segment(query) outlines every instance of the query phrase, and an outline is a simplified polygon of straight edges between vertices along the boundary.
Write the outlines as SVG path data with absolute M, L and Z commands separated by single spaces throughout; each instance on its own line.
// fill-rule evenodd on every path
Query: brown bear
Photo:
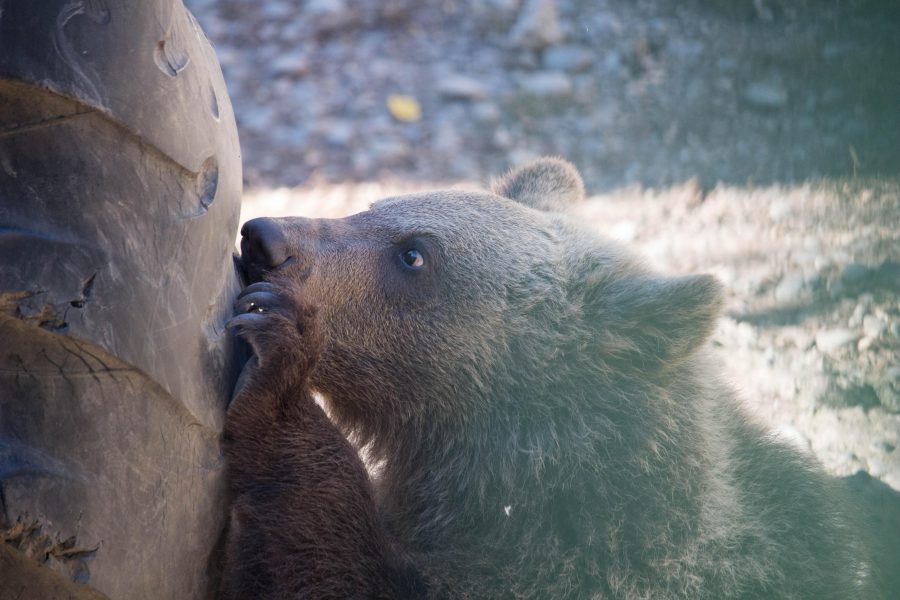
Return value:
M 225 598 L 816 598 L 874 598 L 868 562 L 842 507 L 841 493 L 810 461 L 744 418 L 729 388 L 708 371 L 702 349 L 723 303 L 720 286 L 711 276 L 665 277 L 653 273 L 618 246 L 582 228 L 560 210 L 584 197 L 582 181 L 572 166 L 558 159 L 543 159 L 506 175 L 490 193 L 446 191 L 384 199 L 364 212 L 341 219 L 256 219 L 243 227 L 242 262 L 251 283 L 239 296 L 231 325 L 255 351 L 228 412 L 224 440 L 234 498 L 224 586 Z M 367 471 L 358 455 L 362 450 L 371 462 Z M 313 399 L 321 393 L 328 414 Z

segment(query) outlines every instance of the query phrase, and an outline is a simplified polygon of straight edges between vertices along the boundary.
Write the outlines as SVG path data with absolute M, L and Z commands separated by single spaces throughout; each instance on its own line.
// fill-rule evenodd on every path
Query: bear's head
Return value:
M 326 397 L 332 416 L 361 440 L 375 442 L 375 451 L 410 432 L 425 445 L 435 431 L 445 440 L 455 429 L 529 413 L 533 418 L 552 418 L 559 405 L 547 402 L 548 395 L 574 395 L 573 402 L 590 395 L 591 384 L 617 377 L 649 382 L 662 379 L 707 338 L 721 304 L 719 285 L 709 276 L 665 278 L 653 274 L 616 245 L 582 228 L 562 211 L 585 197 L 580 177 L 572 166 L 559 159 L 542 159 L 508 174 L 493 186 L 493 193 L 442 191 L 389 198 L 374 203 L 369 210 L 341 219 L 254 219 L 242 228 L 242 261 L 249 280 L 290 281 L 293 289 L 317 309 L 324 335 L 324 351 L 311 377 L 312 386 Z

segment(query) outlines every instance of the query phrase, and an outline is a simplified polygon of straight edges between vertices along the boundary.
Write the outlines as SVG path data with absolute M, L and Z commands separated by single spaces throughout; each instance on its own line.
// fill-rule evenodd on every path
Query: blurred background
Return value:
M 659 186 L 697 177 L 701 185 L 794 182 L 823 176 L 892 174 L 900 168 L 900 1 L 844 0 L 410 0 L 188 0 L 188 4 L 215 45 L 234 102 L 244 151 L 246 182 L 252 186 L 299 185 L 316 178 L 339 182 L 389 177 L 422 180 L 479 179 L 502 172 L 512 164 L 543 154 L 559 154 L 575 162 L 593 191 L 634 183 Z
M 360 210 L 381 196 L 438 186 L 478 186 L 512 166 L 544 154 L 562 155 L 579 167 L 592 198 L 576 215 L 589 227 L 634 246 L 657 268 L 667 273 L 712 272 L 727 286 L 729 303 L 714 341 L 725 373 L 756 416 L 840 475 L 863 469 L 900 491 L 900 187 L 900 3 L 893 0 L 458 0 L 186 0 L 217 51 L 234 105 L 243 149 L 245 190 L 243 219 L 263 215 L 339 216 Z

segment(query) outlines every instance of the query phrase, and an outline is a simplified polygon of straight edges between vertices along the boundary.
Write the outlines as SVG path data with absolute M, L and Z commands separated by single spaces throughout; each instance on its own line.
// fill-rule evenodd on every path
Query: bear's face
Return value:
M 716 287 L 708 281 L 653 279 L 616 247 L 584 232 L 563 216 L 542 209 L 558 209 L 583 197 L 580 178 L 568 163 L 545 159 L 511 174 L 494 187 L 496 194 L 446 191 L 390 198 L 375 203 L 370 210 L 341 219 L 257 219 L 243 229 L 242 260 L 250 280 L 290 281 L 292 290 L 317 309 L 324 336 L 324 350 L 311 377 L 312 386 L 328 398 L 333 417 L 365 439 L 390 439 L 399 427 L 444 429 L 467 419 L 480 419 L 497 402 L 528 398 L 602 363 L 608 353 L 608 368 L 626 369 L 636 353 L 656 353 L 685 354 L 705 337 L 718 304 Z M 517 407 L 502 406 L 504 415 Z M 652 364 L 642 355 L 639 364 Z
M 269 220 L 259 235 L 269 257 L 245 238 L 243 259 L 252 280 L 287 278 L 305 301 L 318 308 L 325 338 L 324 351 L 313 374 L 312 385 L 330 400 L 332 410 L 340 420 L 355 423 L 376 414 L 390 414 L 393 427 L 397 417 L 439 419 L 441 414 L 466 414 L 472 408 L 445 405 L 453 400 L 464 402 L 482 395 L 504 363 L 510 345 L 516 337 L 533 327 L 533 313 L 549 299 L 564 295 L 558 269 L 562 247 L 554 237 L 546 214 L 491 194 L 438 192 L 381 200 L 366 211 L 341 219 L 290 218 Z

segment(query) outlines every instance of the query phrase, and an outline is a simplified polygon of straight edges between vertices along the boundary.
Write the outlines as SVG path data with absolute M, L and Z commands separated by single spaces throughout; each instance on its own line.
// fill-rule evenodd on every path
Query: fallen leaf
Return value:
M 421 106 L 415 97 L 404 95 L 389 95 L 387 99 L 387 106 L 392 116 L 399 121 L 404 122 L 416 122 L 420 120 L 422 115 Z

